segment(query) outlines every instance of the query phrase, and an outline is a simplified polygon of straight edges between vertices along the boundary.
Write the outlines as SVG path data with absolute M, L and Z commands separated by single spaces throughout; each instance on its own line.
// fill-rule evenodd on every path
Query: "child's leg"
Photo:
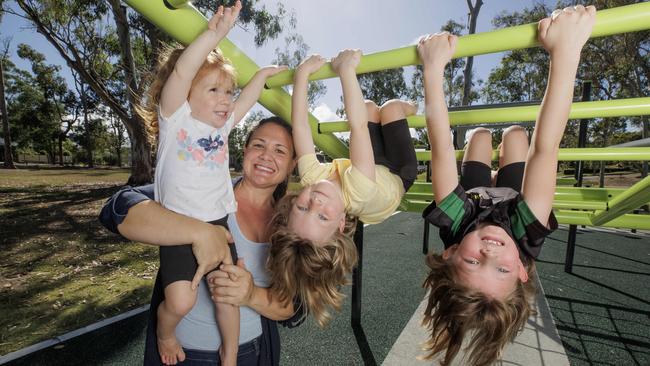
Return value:
M 375 164 L 378 164 L 377 159 L 382 159 L 385 153 L 383 143 L 383 138 L 381 134 L 380 117 L 379 108 L 374 102 L 370 100 L 366 100 L 365 105 L 368 118 L 368 127 L 373 151 L 373 155 L 375 159 Z
M 237 356 L 239 344 L 240 324 L 240 316 L 239 307 L 228 304 L 216 304 L 216 316 L 221 337 L 222 343 L 220 349 L 221 365 L 228 366 L 236 366 L 237 362 Z
M 503 131 L 501 148 L 499 150 L 499 168 L 496 185 L 498 187 L 509 187 L 519 192 L 521 191 L 525 162 L 529 147 L 527 134 L 525 129 L 520 126 L 511 126 Z
M 159 305 L 157 313 L 157 336 L 159 353 L 163 364 L 175 364 L 184 360 L 185 356 L 181 346 L 176 338 L 175 333 L 176 327 L 180 321 L 193 307 L 197 297 L 197 292 L 191 289 L 191 281 L 175 281 L 164 288 L 165 300 Z
M 406 119 L 406 117 L 417 113 L 417 105 L 413 103 L 395 99 L 388 101 L 381 106 L 380 111 L 380 115 L 382 130 L 384 153 L 384 162 L 381 164 L 388 167 L 390 171 L 399 176 L 403 182 L 405 190 L 408 190 L 417 177 L 417 161 L 412 140 Z
M 492 139 L 491 132 L 484 128 L 479 127 L 472 131 L 468 139 L 461 167 L 461 173 L 460 184 L 466 190 L 472 189 L 478 187 L 491 187 L 491 167 L 492 145 Z

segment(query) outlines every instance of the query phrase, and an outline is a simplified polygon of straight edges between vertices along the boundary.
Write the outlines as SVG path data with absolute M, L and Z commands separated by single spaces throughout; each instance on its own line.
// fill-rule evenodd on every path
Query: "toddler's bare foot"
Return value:
M 159 353 L 162 363 L 166 365 L 174 365 L 178 362 L 181 362 L 185 360 L 185 355 L 180 344 L 177 340 L 175 336 L 170 337 L 172 338 L 163 339 L 158 336 L 157 340 Z

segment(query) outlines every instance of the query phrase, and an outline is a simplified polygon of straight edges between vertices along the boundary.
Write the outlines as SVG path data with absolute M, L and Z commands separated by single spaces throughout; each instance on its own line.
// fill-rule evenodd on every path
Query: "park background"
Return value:
M 170 40 L 120 1 L 1 1 L 0 45 L 7 110 L 2 119 L 9 127 L 13 163 L 19 170 L 0 170 L 0 244 L 6 254 L 0 261 L 0 355 L 146 304 L 157 267 L 157 253 L 152 247 L 128 243 L 101 229 L 95 218 L 103 201 L 125 182 L 144 183 L 151 179 L 152 156 L 150 144 L 133 109 L 137 97 L 143 95 L 145 74 L 153 68 L 158 43 Z M 246 1 L 240 23 L 228 37 L 260 66 L 272 63 L 295 65 L 310 52 L 332 57 L 342 48 L 361 48 L 365 54 L 412 45 L 420 35 L 445 29 L 460 35 L 469 33 L 468 3 L 463 1 L 413 1 L 398 3 L 391 1 Z M 543 50 L 535 48 L 474 57 L 470 79 L 464 75 L 467 59 L 456 59 L 447 70 L 447 93 L 450 106 L 541 100 L 546 80 L 547 55 Z M 649 96 L 650 63 L 648 31 L 592 40 L 585 49 L 578 79 L 592 81 L 593 101 Z M 548 1 L 484 1 L 478 10 L 475 32 L 534 22 L 565 4 Z M 365 96 L 380 103 L 393 97 L 422 101 L 421 74 L 416 66 L 360 76 Z M 590 122 L 587 146 L 602 147 L 649 137 L 648 116 L 599 119 Z M 339 81 L 332 79 L 311 84 L 310 103 L 314 115 L 322 121 L 343 120 Z M 628 187 L 639 179 L 644 166 L 633 162 L 586 165 L 589 172 L 597 174 L 586 178 L 586 184 Z M 233 167 L 241 156 L 242 139 L 250 125 L 268 112 L 258 105 L 229 139 Z M 577 146 L 577 122 L 571 122 L 561 146 Z M 129 47 L 119 38 L 119 20 L 127 20 Z M 634 1 L 594 1 L 599 9 L 621 6 Z M 214 2 L 198 1 L 194 4 L 208 17 L 215 7 Z M 423 133 L 416 132 L 420 147 L 427 147 Z M 133 54 L 133 63 L 124 63 L 124 54 Z M 560 167 L 571 175 L 569 163 Z M 456 139 L 462 144 L 462 132 Z M 575 94 L 581 94 L 580 83 Z

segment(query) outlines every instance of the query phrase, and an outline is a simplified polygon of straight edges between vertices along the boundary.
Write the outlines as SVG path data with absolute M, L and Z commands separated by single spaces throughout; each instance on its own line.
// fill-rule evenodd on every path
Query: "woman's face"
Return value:
M 293 143 L 292 138 L 286 129 L 274 123 L 266 123 L 254 132 L 248 144 L 244 149 L 243 172 L 245 179 L 256 186 L 261 187 L 275 187 L 286 179 L 293 169 L 295 165 Z

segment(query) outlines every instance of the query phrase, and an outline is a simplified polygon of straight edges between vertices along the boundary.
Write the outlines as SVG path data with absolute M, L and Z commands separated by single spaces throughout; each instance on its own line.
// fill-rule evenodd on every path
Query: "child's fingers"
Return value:
M 542 19 L 538 23 L 538 38 L 541 39 L 545 38 L 552 21 L 551 17 L 550 17 Z

